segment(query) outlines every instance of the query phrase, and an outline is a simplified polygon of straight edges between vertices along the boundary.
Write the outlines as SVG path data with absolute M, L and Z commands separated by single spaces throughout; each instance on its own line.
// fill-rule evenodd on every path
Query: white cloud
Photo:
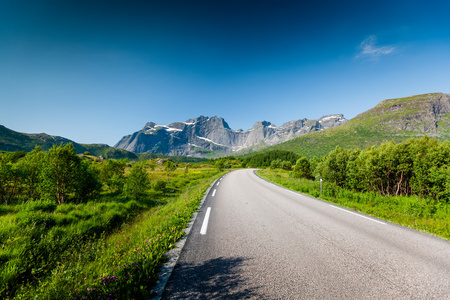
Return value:
M 396 49 L 396 47 L 392 46 L 378 46 L 377 43 L 376 36 L 372 35 L 371 35 L 362 42 L 361 43 L 359 47 L 360 48 L 360 52 L 358 53 L 356 57 L 359 58 L 367 58 L 376 59 L 383 55 L 387 55 L 393 53 Z

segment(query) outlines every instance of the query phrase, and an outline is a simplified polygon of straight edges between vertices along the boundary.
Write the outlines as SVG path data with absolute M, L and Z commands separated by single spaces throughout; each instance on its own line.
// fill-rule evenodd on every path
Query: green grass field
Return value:
M 221 173 L 210 165 L 197 165 L 190 168 L 187 174 L 181 167 L 172 173 L 164 193 L 149 190 L 146 201 L 136 201 L 125 198 L 104 197 L 100 200 L 79 204 L 57 204 L 46 201 L 35 201 L 27 203 L 0 207 L 0 298 L 7 299 L 146 299 L 157 278 L 159 268 L 165 260 L 165 254 L 184 233 L 184 229 L 197 209 L 205 191 Z M 168 179 L 162 167 L 158 167 L 154 170 L 148 170 L 151 182 Z

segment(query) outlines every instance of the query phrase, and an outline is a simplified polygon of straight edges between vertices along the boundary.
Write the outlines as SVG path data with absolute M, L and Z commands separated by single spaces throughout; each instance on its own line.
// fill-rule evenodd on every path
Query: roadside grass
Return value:
M 320 193 L 320 182 L 306 179 L 293 178 L 289 176 L 290 171 L 269 169 L 257 170 L 258 175 L 270 181 L 287 188 L 332 203 L 397 224 L 408 227 L 440 237 L 445 239 L 450 240 L 450 204 L 446 203 L 441 203 L 430 200 L 418 198 L 414 196 L 403 196 L 399 197 L 391 196 L 383 196 L 379 194 L 370 192 L 368 193 L 355 192 L 338 187 L 331 183 L 323 182 L 322 191 L 322 196 Z
M 148 191 L 148 198 L 137 201 L 122 198 L 114 199 L 110 196 L 98 201 L 81 204 L 65 204 L 59 205 L 43 201 L 36 201 L 14 206 L 2 207 L 0 213 L 0 299 L 142 299 L 149 298 L 149 291 L 156 282 L 159 268 L 165 260 L 165 254 L 184 233 L 184 229 L 197 209 L 205 191 L 216 178 L 224 174 L 209 166 L 197 167 L 189 170 L 188 175 L 180 168 L 169 175 L 169 182 L 166 187 L 166 192 Z M 167 180 L 167 175 L 161 167 L 149 172 L 150 180 Z

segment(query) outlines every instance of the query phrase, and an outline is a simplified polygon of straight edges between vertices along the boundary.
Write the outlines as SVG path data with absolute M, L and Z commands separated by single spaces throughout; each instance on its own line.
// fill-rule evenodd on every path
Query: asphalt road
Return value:
M 199 213 L 164 291 L 161 299 L 364 299 L 450 299 L 450 242 L 422 233 L 329 204 L 288 190 L 267 182 L 255 175 L 252 170 L 233 171 L 215 183 Z M 207 228 L 204 221 L 207 210 L 209 217 Z

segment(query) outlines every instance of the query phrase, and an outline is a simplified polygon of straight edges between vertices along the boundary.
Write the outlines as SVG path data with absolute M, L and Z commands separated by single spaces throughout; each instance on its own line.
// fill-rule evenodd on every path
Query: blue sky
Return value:
M 20 132 L 60 135 L 80 143 L 105 143 L 112 146 L 123 136 L 141 129 L 149 120 L 160 125 L 202 116 L 222 116 L 233 129 L 250 129 L 256 121 L 268 120 L 279 126 L 288 121 L 304 118 L 315 119 L 327 114 L 342 113 L 349 119 L 387 99 L 431 92 L 450 93 L 450 24 L 448 20 L 450 1 L 290 1 L 238 0 L 216 1 L 161 0 L 155 1 L 73 0 L 0 0 L 0 124 Z

